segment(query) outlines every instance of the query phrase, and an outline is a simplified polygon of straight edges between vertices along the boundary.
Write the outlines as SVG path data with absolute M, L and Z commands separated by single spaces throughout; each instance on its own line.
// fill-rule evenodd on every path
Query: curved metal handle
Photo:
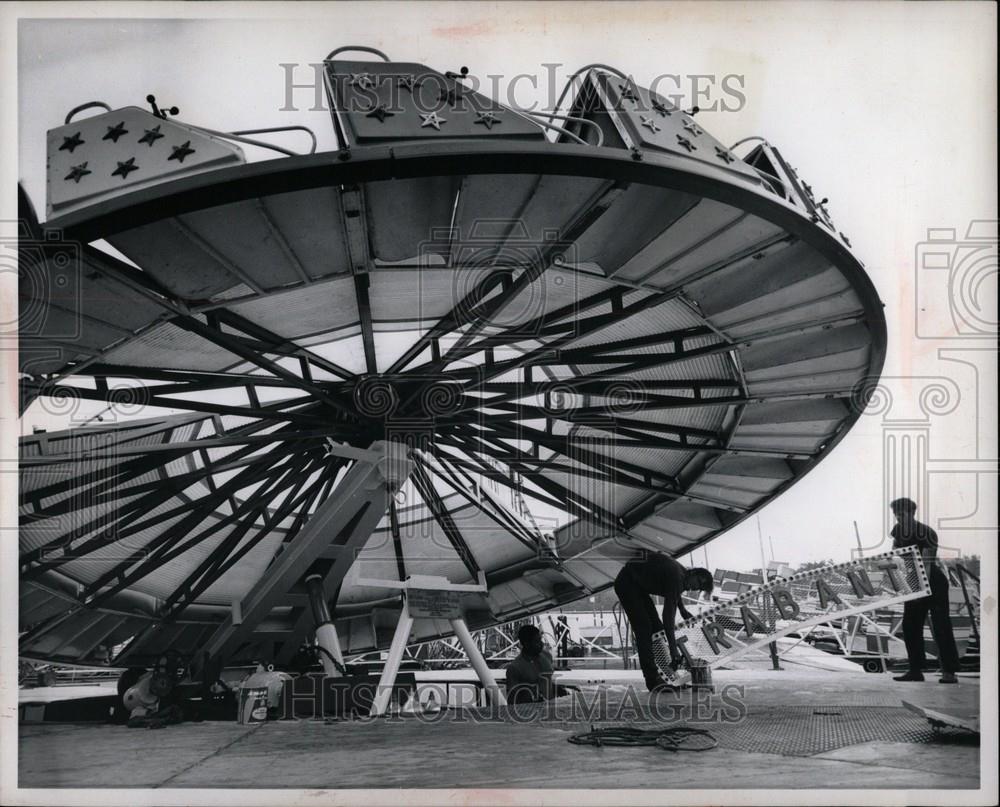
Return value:
M 98 101 L 91 101 L 73 108 L 67 115 L 63 124 L 69 124 L 75 115 L 80 112 L 90 108 L 102 108 L 108 112 L 112 111 L 112 107 L 104 102 Z
M 356 45 L 350 45 L 337 48 L 332 51 L 325 57 L 324 61 L 330 61 L 335 56 L 343 52 L 353 51 L 369 53 L 380 57 L 386 62 L 391 62 L 390 58 L 382 51 L 372 47 Z

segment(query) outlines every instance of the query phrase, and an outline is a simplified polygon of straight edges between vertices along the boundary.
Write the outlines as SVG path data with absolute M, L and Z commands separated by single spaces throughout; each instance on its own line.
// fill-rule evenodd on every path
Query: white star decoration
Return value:
M 660 130 L 661 128 L 651 116 L 647 116 L 643 115 L 641 118 L 641 125 L 646 127 L 650 129 L 654 133 Z
M 429 113 L 420 115 L 422 119 L 421 128 L 423 128 L 431 126 L 437 130 L 440 130 L 442 123 L 446 122 L 446 119 L 442 118 L 435 112 L 431 112 Z

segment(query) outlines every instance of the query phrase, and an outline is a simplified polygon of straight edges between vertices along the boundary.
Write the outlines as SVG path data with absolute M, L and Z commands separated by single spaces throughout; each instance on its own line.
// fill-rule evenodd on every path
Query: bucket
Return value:
M 694 659 L 690 665 L 691 681 L 693 689 L 702 689 L 713 690 L 711 668 L 706 660 L 702 659 Z
M 268 687 L 242 687 L 239 691 L 239 701 L 238 722 L 242 724 L 249 724 L 266 722 L 268 714 Z

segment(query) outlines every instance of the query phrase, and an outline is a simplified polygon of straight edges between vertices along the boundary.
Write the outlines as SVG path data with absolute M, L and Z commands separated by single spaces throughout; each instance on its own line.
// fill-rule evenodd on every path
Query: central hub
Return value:
M 426 377 L 399 375 L 368 374 L 359 377 L 351 390 L 352 401 L 359 416 L 372 423 L 391 428 L 395 425 L 434 423 L 457 414 L 463 406 L 462 384 L 439 377 Z

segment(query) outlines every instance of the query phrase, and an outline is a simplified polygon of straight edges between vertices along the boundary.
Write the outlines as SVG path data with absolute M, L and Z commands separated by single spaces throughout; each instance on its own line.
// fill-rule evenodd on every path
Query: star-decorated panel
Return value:
M 327 81 L 332 93 L 335 120 L 343 127 L 350 143 L 366 143 L 433 138 L 510 138 L 543 140 L 543 130 L 514 111 L 473 90 L 456 80 L 417 63 L 397 63 L 333 61 L 327 63 Z
M 617 115 L 617 119 L 626 129 L 630 138 L 640 147 L 658 149 L 693 157 L 714 165 L 724 167 L 756 178 L 756 173 L 725 146 L 702 128 L 694 119 L 668 100 L 628 80 L 602 73 L 597 74 L 605 100 Z
M 127 107 L 104 114 L 77 120 L 49 131 L 47 137 L 47 211 L 49 217 L 92 203 L 100 197 L 110 197 L 135 190 L 139 187 L 190 174 L 245 162 L 242 150 L 236 146 L 176 121 L 160 118 L 138 107 Z

